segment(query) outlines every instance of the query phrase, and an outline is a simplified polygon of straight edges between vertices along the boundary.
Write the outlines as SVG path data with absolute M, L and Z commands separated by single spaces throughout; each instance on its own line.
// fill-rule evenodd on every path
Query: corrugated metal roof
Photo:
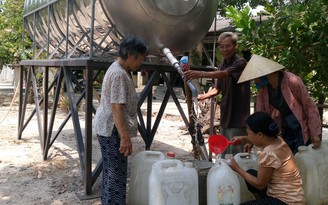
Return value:
M 230 25 L 231 20 L 226 18 L 221 18 L 217 20 L 216 23 L 216 29 L 215 26 L 215 19 L 213 22 L 209 30 L 209 32 L 214 32 L 214 30 L 219 31 L 222 29 L 224 29 L 231 26 Z

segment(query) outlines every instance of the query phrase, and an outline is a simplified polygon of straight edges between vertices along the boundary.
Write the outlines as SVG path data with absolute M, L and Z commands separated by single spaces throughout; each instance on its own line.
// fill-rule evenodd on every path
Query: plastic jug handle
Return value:
M 172 167 L 176 167 L 179 168 L 183 167 L 183 165 L 181 161 L 176 159 L 169 159 L 167 160 L 162 160 L 158 162 L 161 165 L 159 166 L 163 168 L 161 169 L 167 169 Z
M 146 152 L 146 156 L 149 158 L 161 158 L 162 157 L 162 153 L 158 153 L 154 152 L 152 153 L 148 152 L 147 154 Z

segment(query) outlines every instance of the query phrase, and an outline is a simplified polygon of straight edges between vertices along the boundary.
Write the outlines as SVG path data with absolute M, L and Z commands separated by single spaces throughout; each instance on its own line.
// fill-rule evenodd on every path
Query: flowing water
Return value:
M 197 97 L 192 97 L 193 109 L 191 116 L 193 118 L 195 125 L 195 131 L 193 132 L 195 136 L 194 136 L 196 147 L 197 147 L 202 159 L 204 160 L 208 160 L 209 158 L 208 153 L 203 136 L 201 128 L 202 128 L 199 121 L 200 116 L 200 109 Z

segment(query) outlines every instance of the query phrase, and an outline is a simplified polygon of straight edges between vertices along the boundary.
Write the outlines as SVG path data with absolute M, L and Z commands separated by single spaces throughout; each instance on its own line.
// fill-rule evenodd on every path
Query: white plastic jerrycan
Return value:
M 161 152 L 157 151 L 142 151 L 135 155 L 136 156 L 132 159 L 131 166 L 131 173 L 129 185 L 128 198 L 128 204 L 131 205 L 148 205 L 148 192 L 149 194 L 148 187 L 148 183 L 149 177 L 152 167 L 152 165 L 156 162 L 160 160 L 164 160 L 165 159 L 165 155 Z
M 230 167 L 227 163 L 225 159 L 218 159 L 213 166 L 209 171 L 207 178 L 207 205 L 240 205 L 240 184 L 238 178 L 236 174 Z
M 313 144 L 306 146 L 300 146 L 295 156 L 296 162 L 300 171 L 302 180 L 302 186 L 304 190 L 305 194 L 306 204 L 309 205 L 328 205 L 328 143 L 323 141 L 319 149 L 313 149 Z
M 256 153 L 250 152 L 252 153 L 239 153 L 234 156 L 235 161 L 236 161 L 241 168 L 246 171 L 250 169 L 258 170 L 258 157 Z
M 169 159 L 165 160 L 162 160 L 155 163 L 153 165 L 151 173 L 149 177 L 149 205 L 198 205 L 198 177 L 196 169 L 192 167 L 192 163 L 188 163 L 185 167 L 180 160 L 174 159 Z
M 257 154 L 253 153 L 238 153 L 233 157 L 237 163 L 242 169 L 246 171 L 250 169 L 258 170 L 258 158 Z M 240 199 L 241 203 L 247 202 L 248 201 L 255 200 L 255 196 L 248 190 L 245 180 L 237 173 L 238 179 L 240 183 Z

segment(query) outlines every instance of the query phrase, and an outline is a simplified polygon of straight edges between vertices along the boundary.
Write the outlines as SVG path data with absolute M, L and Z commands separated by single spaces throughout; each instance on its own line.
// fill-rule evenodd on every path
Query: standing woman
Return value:
M 103 80 L 101 95 L 101 100 L 94 119 L 95 128 L 100 146 L 103 160 L 103 169 L 102 190 L 101 201 L 103 205 L 126 205 L 126 200 L 127 164 L 127 156 L 131 155 L 132 151 L 132 147 L 131 138 L 137 136 L 137 95 L 130 72 L 135 71 L 140 67 L 147 54 L 148 49 L 145 43 L 140 37 L 132 35 L 128 35 L 122 41 L 119 48 L 119 57 L 108 69 Z

